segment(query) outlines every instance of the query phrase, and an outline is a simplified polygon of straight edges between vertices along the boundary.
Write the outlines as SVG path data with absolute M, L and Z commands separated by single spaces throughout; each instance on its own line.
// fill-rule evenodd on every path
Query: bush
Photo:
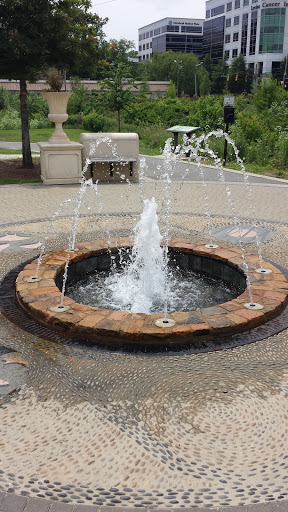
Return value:
M 99 115 L 95 113 L 91 113 L 84 116 L 83 117 L 83 128 L 91 132 L 102 132 L 104 128 L 105 123 L 105 119 L 104 116 Z
M 69 117 L 65 125 L 66 127 L 69 126 L 75 127 L 77 128 L 81 128 L 83 125 L 83 120 L 81 115 L 80 114 L 76 114 L 74 115 L 69 115 Z
M 223 98 L 216 96 L 209 96 L 205 98 L 201 97 L 196 101 L 192 102 L 191 107 L 191 112 L 188 118 L 187 123 L 188 125 L 200 127 L 201 130 L 207 132 L 214 130 L 223 129 L 223 123 L 224 125 L 223 116 L 224 113 L 223 108 Z
M 72 115 L 82 114 L 83 113 L 85 101 L 87 101 L 87 88 L 82 85 L 79 88 L 74 90 L 72 95 L 69 99 L 67 107 L 67 112 L 69 116 Z
M 30 128 L 33 129 L 51 128 L 51 127 L 55 125 L 50 121 L 48 117 L 43 117 L 39 114 L 34 114 L 33 118 L 30 121 Z
M 274 162 L 276 167 L 279 168 L 283 167 L 286 168 L 288 167 L 288 133 L 280 133 L 279 136 L 275 146 L 275 157 Z
M 28 97 L 28 104 L 29 118 L 32 119 L 37 118 L 38 114 L 39 115 L 44 118 L 47 118 L 49 113 L 49 109 L 47 101 L 42 94 L 37 93 L 33 92 L 29 92 Z
M 6 110 L 1 112 L 0 119 L 0 129 L 8 129 L 6 130 L 13 129 L 17 129 L 21 128 L 21 121 L 20 116 L 18 112 L 13 110 Z

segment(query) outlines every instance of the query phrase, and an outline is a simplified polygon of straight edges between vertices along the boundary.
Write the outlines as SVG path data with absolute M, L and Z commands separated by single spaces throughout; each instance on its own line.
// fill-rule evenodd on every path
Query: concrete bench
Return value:
M 139 139 L 138 134 L 134 133 L 80 133 L 80 143 L 83 144 L 82 157 L 83 168 L 85 166 L 87 158 L 91 162 L 86 174 L 86 178 L 91 178 L 102 181 L 125 181 L 126 178 L 132 181 L 138 181 L 139 177 Z

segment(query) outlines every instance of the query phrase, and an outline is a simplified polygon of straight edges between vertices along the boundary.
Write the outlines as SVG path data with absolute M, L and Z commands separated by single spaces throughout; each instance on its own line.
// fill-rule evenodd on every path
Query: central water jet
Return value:
M 112 292 L 112 296 L 117 302 L 121 304 L 124 311 L 128 308 L 131 313 L 143 313 L 150 314 L 154 302 L 164 302 L 165 298 L 165 273 L 163 249 L 161 246 L 162 237 L 158 226 L 157 205 L 154 197 L 150 200 L 144 200 L 144 208 L 139 221 L 133 230 L 134 234 L 133 238 L 134 242 L 130 258 L 124 267 L 124 271 L 120 275 L 116 273 L 109 275 L 105 283 Z

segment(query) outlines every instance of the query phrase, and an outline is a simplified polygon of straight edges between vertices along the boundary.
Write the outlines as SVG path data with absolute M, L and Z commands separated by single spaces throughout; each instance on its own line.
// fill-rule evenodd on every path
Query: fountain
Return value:
M 0 295 L 0 333 L 10 350 L 19 350 L 19 356 L 5 354 L 5 369 L 27 364 L 28 380 L 19 390 L 1 400 L 0 421 L 2 428 L 0 483 L 2 508 L 6 509 L 8 497 L 23 508 L 27 498 L 29 509 L 80 509 L 105 506 L 154 508 L 223 509 L 235 506 L 264 508 L 276 501 L 287 507 L 287 451 L 288 375 L 287 308 L 281 313 L 287 293 L 287 271 L 278 266 L 287 266 L 287 187 L 274 185 L 254 186 L 259 223 L 274 235 L 263 247 L 263 268 L 273 272 L 262 273 L 256 241 L 248 252 L 242 222 L 248 223 L 249 200 L 238 192 L 243 185 L 216 183 L 206 186 L 207 208 L 203 209 L 201 180 L 182 183 L 177 177 L 176 156 L 156 173 L 166 175 L 165 186 L 154 179 L 142 179 L 142 184 L 100 185 L 83 180 L 84 191 L 59 187 L 6 187 L 3 210 L 14 194 L 23 199 L 21 214 L 7 211 L 7 220 L 18 235 L 47 233 L 38 262 L 32 249 L 12 250 L 0 258 L 4 277 Z M 71 297 L 70 286 L 90 272 L 109 281 L 115 272 L 128 270 L 138 234 L 133 228 L 140 222 L 145 198 L 150 200 L 149 225 L 154 226 L 156 211 L 164 262 L 168 261 L 167 272 L 159 278 L 165 290 L 171 288 L 171 272 L 196 273 L 215 278 L 216 288 L 221 281 L 235 284 L 236 296 L 194 306 L 182 302 L 175 307 L 166 293 L 159 310 L 142 313 L 106 305 L 86 304 Z M 252 311 L 244 306 L 250 299 L 247 287 L 247 270 L 238 238 L 241 231 L 253 300 L 264 308 Z M 223 228 L 228 223 L 235 236 L 227 243 L 214 238 L 215 227 Z M 229 192 L 239 220 L 236 226 L 228 197 Z M 22 308 L 15 306 L 14 285 L 17 274 L 17 296 Z M 67 234 L 69 221 L 78 233 Z M 14 364 L 6 364 L 8 357 L 14 357 Z M 47 221 L 51 212 L 56 211 L 51 222 Z M 120 209 L 121 197 L 126 209 Z M 183 173 L 189 177 L 190 166 Z M 10 314 L 16 325 L 8 321 Z M 10 380 L 6 373 L 0 378 Z M 25 211 L 26 195 L 29 202 Z
M 18 301 L 28 314 L 45 325 L 82 340 L 88 339 L 94 343 L 107 343 L 124 345 L 175 346 L 192 343 L 196 346 L 207 340 L 215 344 L 219 337 L 236 334 L 262 324 L 274 317 L 285 307 L 287 296 L 285 292 L 286 280 L 281 271 L 270 263 L 264 261 L 258 243 L 259 255 L 255 256 L 246 252 L 230 189 L 226 183 L 227 199 L 239 237 L 240 248 L 220 246 L 211 241 L 211 222 L 208 206 L 208 194 L 205 198 L 210 243 L 170 238 L 169 230 L 170 186 L 174 163 L 187 149 L 196 157 L 199 168 L 203 141 L 206 149 L 215 156 L 208 146 L 209 135 L 185 142 L 183 149 L 179 148 L 177 156 L 171 154 L 171 141 L 167 141 L 164 151 L 163 174 L 165 205 L 164 233 L 162 237 L 158 228 L 155 199 L 144 200 L 144 208 L 141 219 L 134 230 L 134 239 L 121 237 L 111 238 L 107 227 L 108 238 L 75 244 L 80 209 L 87 187 L 92 187 L 98 195 L 97 185 L 84 178 L 90 159 L 86 162 L 79 191 L 74 199 L 76 205 L 72 225 L 72 231 L 66 251 L 58 250 L 44 255 L 44 248 L 39 258 L 23 269 L 16 280 L 16 292 Z M 234 295 L 229 300 L 212 303 L 207 307 L 206 301 L 196 307 L 182 309 L 180 296 L 180 309 L 168 309 L 170 290 L 168 264 L 169 260 L 176 262 L 176 266 L 184 271 L 191 270 L 203 273 L 234 288 Z M 112 274 L 100 285 L 111 290 L 118 301 L 118 310 L 105 305 L 80 304 L 70 296 L 65 295 L 67 286 L 73 277 L 78 281 L 88 272 L 106 272 Z M 215 157 L 221 180 L 223 181 L 223 169 Z M 120 276 L 112 270 L 119 265 L 123 268 Z M 247 176 L 242 165 L 245 186 L 247 187 Z M 158 302 L 158 310 L 152 311 L 153 302 Z M 224 132 L 214 133 L 212 135 L 221 136 Z M 143 198 L 142 182 L 139 189 Z M 252 204 L 251 189 L 248 195 Z M 205 189 L 204 175 L 201 180 Z M 98 150 L 92 146 L 91 152 Z M 271 301 L 271 290 L 274 294 Z

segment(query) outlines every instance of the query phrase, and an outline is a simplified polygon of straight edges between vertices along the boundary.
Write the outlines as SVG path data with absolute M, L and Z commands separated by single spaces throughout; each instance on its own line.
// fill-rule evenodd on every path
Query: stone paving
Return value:
M 7 351 L 2 352 L 1 360 L 17 350 L 14 358 L 22 361 L 4 367 L 28 367 L 19 389 L 2 397 L 0 412 L 0 512 L 103 511 L 107 506 L 149 509 L 189 509 L 204 512 L 210 510 L 268 512 L 288 510 L 288 454 L 287 433 L 288 403 L 288 334 L 286 330 L 255 343 L 233 349 L 197 354 L 184 351 L 177 353 L 130 353 L 52 342 L 23 330 L 0 315 L 0 338 Z M 24 241 L 14 238 L 26 235 L 25 245 L 33 245 L 44 240 L 54 212 L 54 223 L 46 243 L 47 250 L 65 247 L 78 190 L 76 186 L 46 186 L 38 185 L 8 185 L 1 187 L 0 237 L 8 236 L 9 240 L 0 241 L 0 277 L 39 253 L 37 247 L 22 247 Z M 79 219 L 78 242 L 111 236 L 128 236 L 141 210 L 141 196 L 157 198 L 160 212 L 167 208 L 162 184 L 150 176 L 142 185 L 98 185 L 98 194 L 88 190 Z M 259 225 L 274 235 L 263 243 L 263 258 L 283 267 L 288 267 L 287 243 L 288 239 L 288 187 L 264 181 L 251 186 Z M 201 183 L 191 180 L 184 183 L 175 180 L 171 187 L 171 235 L 198 241 L 209 237 Z M 225 186 L 210 181 L 207 186 L 213 229 L 233 224 L 233 214 L 227 204 Z M 243 184 L 236 182 L 229 185 L 237 213 L 245 226 L 253 223 L 250 207 Z M 252 254 L 257 254 L 257 243 L 253 241 L 246 246 Z M 227 241 L 225 245 L 238 248 L 237 243 Z

